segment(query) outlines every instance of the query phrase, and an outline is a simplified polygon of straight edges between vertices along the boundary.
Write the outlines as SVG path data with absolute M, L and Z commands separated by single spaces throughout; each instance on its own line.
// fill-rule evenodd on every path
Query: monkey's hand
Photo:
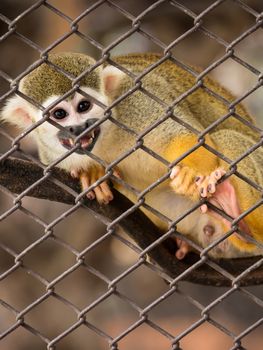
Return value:
M 183 195 L 189 197 L 193 200 L 198 200 L 200 196 L 198 191 L 196 187 L 196 182 L 197 174 L 196 170 L 193 169 L 187 166 L 182 165 L 178 165 L 173 168 L 170 175 L 171 181 L 170 185 L 174 191 L 178 194 Z
M 83 191 L 88 188 L 98 180 L 105 175 L 105 171 L 103 167 L 99 165 L 95 165 L 86 171 L 81 171 L 71 170 L 71 176 L 80 180 L 81 186 Z M 92 190 L 88 191 L 86 195 L 88 199 L 92 200 L 96 198 L 99 204 L 107 204 L 113 199 L 113 195 L 111 190 L 107 182 L 108 181 L 103 181 L 97 186 Z M 120 177 L 119 173 L 116 169 L 113 173 L 116 177 Z

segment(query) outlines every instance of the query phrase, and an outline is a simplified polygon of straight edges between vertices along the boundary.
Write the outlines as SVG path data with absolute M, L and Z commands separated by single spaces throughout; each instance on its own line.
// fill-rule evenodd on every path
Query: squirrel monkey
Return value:
M 119 157 L 118 169 L 124 181 L 140 192 L 170 171 L 170 178 L 155 187 L 145 195 L 145 202 L 172 220 L 176 220 L 203 197 L 226 213 L 230 219 L 236 219 L 244 212 L 261 200 L 261 193 L 241 179 L 234 175 L 220 182 L 228 167 L 226 163 L 205 147 L 198 145 L 198 134 L 229 112 L 226 105 L 206 92 L 200 87 L 172 108 L 174 117 L 168 117 L 147 132 L 145 130 L 166 115 L 167 107 L 153 100 L 143 89 L 152 94 L 169 106 L 181 95 L 193 87 L 196 82 L 193 76 L 168 59 L 140 78 L 142 88 L 131 90 L 134 86 L 134 79 L 112 65 L 99 66 L 80 80 L 80 88 L 90 97 L 88 98 L 77 92 L 58 103 L 55 102 L 72 88 L 72 81 L 67 77 L 53 68 L 52 64 L 61 68 L 75 78 L 93 66 L 96 62 L 87 55 L 72 53 L 49 54 L 49 64 L 44 63 L 22 79 L 19 86 L 19 90 L 45 108 L 49 108 L 50 118 L 64 128 L 59 129 L 47 122 L 40 124 L 33 132 L 38 146 L 40 157 L 43 163 L 48 164 L 55 161 L 74 146 L 74 139 L 90 127 L 90 131 L 80 138 L 78 149 L 58 163 L 59 167 L 80 178 L 83 189 L 88 187 L 104 175 L 104 169 L 87 156 L 87 150 L 110 164 Z M 263 242 L 263 207 L 259 206 L 238 222 L 236 231 L 216 245 L 209 253 L 211 256 L 229 258 L 262 254 L 261 246 L 249 241 L 251 237 L 259 242 Z M 221 153 L 232 161 L 236 160 L 261 138 L 254 130 L 231 115 L 205 135 L 205 145 Z M 203 247 L 224 236 L 231 228 L 231 222 L 204 204 L 176 224 L 178 231 L 188 236 Z M 2 112 L 2 120 L 12 123 L 24 128 L 40 121 L 42 117 L 41 111 L 17 95 L 8 100 Z M 263 187 L 263 151 L 259 148 L 237 164 L 237 171 Z M 112 58 L 115 62 L 136 75 L 140 74 L 162 57 L 155 54 L 131 54 Z M 103 182 L 86 195 L 91 199 L 95 198 L 101 203 L 108 203 L 113 197 L 107 182 Z M 110 118 L 100 124 L 96 123 L 104 116 L 104 109 L 93 100 L 108 106 L 129 90 L 133 92 L 116 104 L 112 110 L 112 116 L 118 123 L 114 123 Z M 216 82 L 207 76 L 204 80 L 204 85 L 230 102 L 234 97 Z M 167 161 L 172 162 L 182 159 L 171 170 L 162 162 L 151 155 L 141 147 L 134 148 L 138 139 L 143 141 L 144 145 Z M 189 246 L 183 241 L 178 240 L 177 258 L 182 260 L 189 250 Z M 117 189 L 134 202 L 138 201 L 136 195 L 115 181 L 114 185 Z M 242 105 L 238 105 L 235 110 L 243 119 L 254 125 L 253 120 Z M 143 209 L 150 219 L 163 229 L 167 229 L 167 225 L 149 211 Z M 133 133 L 119 126 L 118 122 L 132 129 Z M 183 158 L 179 158 L 193 147 L 194 151 Z M 123 159 L 121 155 L 133 149 L 136 149 Z M 239 229 L 247 235 L 240 235 Z

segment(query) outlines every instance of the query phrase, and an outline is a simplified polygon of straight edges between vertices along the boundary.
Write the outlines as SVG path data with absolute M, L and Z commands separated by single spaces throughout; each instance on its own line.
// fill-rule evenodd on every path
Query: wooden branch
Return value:
M 201 258 L 196 254 L 191 253 L 182 261 L 178 261 L 175 257 L 176 246 L 174 240 L 169 238 L 152 250 L 148 254 L 170 277 L 175 278 L 190 268 L 190 272 L 181 279 L 197 283 L 216 286 L 227 286 L 231 285 L 231 281 L 205 263 L 196 269 L 191 269 L 191 266 Z M 43 169 L 32 163 L 27 161 L 12 158 L 6 160 L 0 164 L 0 185 L 14 193 L 19 194 L 43 177 Z M 139 209 L 120 220 L 119 224 L 130 237 L 143 249 L 147 247 L 163 234 L 156 227 Z M 92 201 L 84 200 L 84 205 L 91 209 L 95 215 L 101 215 L 111 221 L 115 219 L 121 215 L 133 205 L 128 199 L 113 189 L 114 199 L 108 206 L 99 206 L 96 201 Z M 30 191 L 29 196 L 70 204 L 75 204 L 75 197 L 54 183 L 51 179 L 46 179 Z M 260 257 L 252 257 L 254 258 L 222 259 L 213 262 L 234 276 L 238 276 L 262 258 Z M 68 186 L 76 192 L 80 192 L 79 182 L 64 172 L 58 169 L 52 169 L 52 178 L 60 181 Z M 254 285 L 263 283 L 263 266 L 259 268 L 251 271 L 242 278 L 239 283 L 244 286 L 250 285 Z

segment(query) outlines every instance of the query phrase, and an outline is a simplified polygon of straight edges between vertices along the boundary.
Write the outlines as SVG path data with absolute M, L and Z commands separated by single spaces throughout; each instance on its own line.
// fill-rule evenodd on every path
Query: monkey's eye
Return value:
M 77 111 L 78 113 L 82 113 L 88 111 L 90 108 L 91 104 L 92 103 L 86 100 L 84 100 L 80 102 L 77 107 Z
M 55 119 L 61 119 L 65 118 L 68 114 L 64 109 L 60 108 L 61 109 L 57 109 L 52 113 L 54 114 L 52 114 Z

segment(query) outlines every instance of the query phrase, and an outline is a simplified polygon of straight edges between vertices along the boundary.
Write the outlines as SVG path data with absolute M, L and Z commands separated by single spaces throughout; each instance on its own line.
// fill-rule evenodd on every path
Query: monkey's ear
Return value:
M 0 119 L 4 121 L 15 125 L 23 129 L 31 125 L 34 121 L 34 117 L 37 112 L 37 111 L 30 103 L 18 96 L 15 96 L 8 100 L 6 104 L 2 110 L 0 115 Z
M 122 80 L 127 75 L 117 68 L 113 66 L 109 65 L 110 66 L 105 67 L 102 72 L 102 89 L 103 93 L 107 96 L 113 97 L 114 93 L 118 88 L 119 87 Z

